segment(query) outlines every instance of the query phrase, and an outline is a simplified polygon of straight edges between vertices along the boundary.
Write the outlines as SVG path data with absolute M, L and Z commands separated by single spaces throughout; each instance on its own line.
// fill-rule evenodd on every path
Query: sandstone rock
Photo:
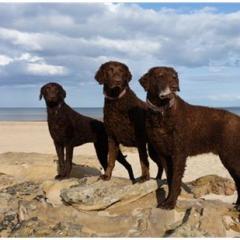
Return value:
M 187 209 L 185 213 L 185 215 L 181 222 L 180 222 L 178 226 L 175 225 L 177 224 L 173 224 L 173 226 L 171 230 L 167 231 L 165 236 L 170 237 L 206 237 L 207 235 L 207 233 L 199 228 L 199 223 L 200 219 L 201 209 L 192 207 L 194 208 Z
M 10 194 L 16 198 L 22 199 L 25 198 L 31 199 L 37 196 L 37 195 L 41 195 L 42 193 L 38 183 L 33 182 L 29 181 L 26 182 L 18 183 L 1 190 L 1 192 Z
M 223 221 L 223 216 L 218 212 L 216 212 L 216 209 L 209 207 L 205 207 L 207 208 L 202 209 L 201 214 L 199 228 L 201 230 L 207 232 L 208 236 L 214 237 L 218 236 L 219 237 L 225 237 L 226 235 L 226 230 Z
M 9 236 L 12 237 L 47 237 L 54 236 L 53 233 L 49 227 L 48 223 L 40 220 L 36 217 L 37 218 L 33 218 L 27 221 L 22 222 L 19 228 L 12 232 L 11 233 Z
M 223 219 L 223 212 L 225 211 L 216 211 L 216 208 L 212 208 L 212 207 L 211 203 L 208 207 L 206 201 L 202 201 L 203 204 L 204 202 L 205 208 L 200 202 L 199 206 L 190 208 L 191 209 L 187 209 L 184 217 L 182 223 L 173 230 L 171 231 L 170 232 L 169 236 L 174 237 L 225 237 L 226 235 L 226 230 Z
M 18 219 L 17 212 L 12 210 L 10 210 L 6 212 L 5 211 L 3 219 L 1 223 L 2 228 L 9 229 L 10 229 L 10 231 L 14 230 L 16 227 L 18 223 Z
M 234 193 L 235 189 L 235 185 L 233 181 L 231 179 L 220 177 L 216 175 L 207 175 L 209 176 L 204 176 L 197 179 L 187 184 L 191 190 L 194 195 L 195 198 L 198 198 L 204 195 L 212 193 L 220 195 L 231 195 Z
M 17 203 L 12 196 L 8 193 L 0 192 L 0 219 L 1 219 L 3 213 L 10 209 L 16 209 L 17 207 Z
M 17 180 L 12 176 L 2 173 L 0 173 L 0 190 L 12 185 L 16 183 Z
M 151 208 L 150 211 L 148 218 L 148 226 L 149 230 L 146 234 L 145 236 L 148 237 L 157 237 L 164 236 L 166 231 L 168 231 L 173 223 L 176 222 L 176 211 L 174 210 L 165 210 L 157 208 Z
M 60 181 L 54 180 L 49 180 L 42 183 L 41 187 L 47 200 L 47 202 L 51 204 L 55 207 L 60 205 L 63 204 L 61 199 L 60 194 L 61 190 L 65 188 L 70 188 L 71 186 L 78 185 L 80 181 L 79 179 L 78 179 L 73 178 L 64 180 Z
M 135 201 L 140 198 L 152 192 L 157 190 L 159 186 L 156 180 L 150 180 L 143 183 L 139 183 L 133 184 L 129 180 L 121 178 L 112 178 L 111 181 L 105 181 L 99 180 L 92 184 L 81 184 L 78 186 L 73 187 L 69 189 L 63 189 L 61 192 L 61 196 L 64 201 L 69 204 L 72 204 L 79 209 L 86 210 L 97 210 L 104 209 L 108 207 L 117 202 L 121 202 L 121 204 L 126 204 L 132 201 Z
M 49 180 L 40 184 L 34 181 L 26 181 L 22 182 L 16 181 L 10 176 L 11 184 L 2 185 L 0 189 L 0 237 L 7 237 L 127 237 L 211 237 L 240 236 L 239 212 L 233 209 L 233 205 L 219 200 L 207 200 L 199 198 L 195 199 L 190 191 L 206 185 L 197 183 L 199 184 L 182 185 L 182 191 L 175 209 L 170 211 L 156 208 L 158 202 L 164 199 L 167 191 L 166 181 L 161 181 L 151 180 L 144 183 L 133 184 L 127 179 L 113 177 L 110 181 L 106 182 L 101 180 L 96 176 L 79 179 L 73 178 L 61 181 Z M 226 183 L 225 179 L 213 178 L 217 179 L 218 185 L 214 180 L 210 187 L 206 184 L 208 188 L 203 187 L 204 191 L 198 189 L 194 194 L 196 195 L 214 191 L 221 193 L 230 191 L 223 188 L 229 188 L 228 185 L 220 183 L 222 180 Z M 6 182 L 9 176 L 4 175 Z M 206 176 L 205 180 L 210 178 Z

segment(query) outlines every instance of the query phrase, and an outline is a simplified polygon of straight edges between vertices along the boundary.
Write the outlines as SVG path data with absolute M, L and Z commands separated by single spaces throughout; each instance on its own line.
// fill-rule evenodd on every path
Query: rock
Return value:
M 6 212 L 1 216 L 0 227 L 0 236 L 2 237 L 6 237 L 13 231 L 18 227 L 18 216 L 16 211 L 15 211 L 10 210 Z
M 0 173 L 0 190 L 12 185 L 16 183 L 17 180 L 12 176 L 2 173 Z
M 166 232 L 165 236 L 170 237 L 202 237 L 207 236 L 206 232 L 203 231 L 198 228 L 199 224 L 198 225 L 200 217 L 201 209 L 192 207 L 194 208 L 187 209 L 185 212 L 185 214 L 181 222 L 178 223 L 178 226 L 175 222 L 174 224 L 173 222 L 172 229 Z
M 108 207 L 117 202 L 122 204 L 126 204 L 136 200 L 158 189 L 160 184 L 155 180 L 151 180 L 141 183 L 132 184 L 130 180 L 125 179 L 121 178 L 112 178 L 111 181 L 105 181 L 99 180 L 91 184 L 80 184 L 79 186 L 75 186 L 69 189 L 63 189 L 61 192 L 61 197 L 63 201 L 69 204 L 72 204 L 79 209 L 84 210 L 97 210 L 104 209 Z
M 16 209 L 17 207 L 17 203 L 12 196 L 8 193 L 0 192 L 0 219 L 1 219 L 2 214 L 8 210 L 11 209 Z
M 191 191 L 194 195 L 195 199 L 205 195 L 212 193 L 220 195 L 231 195 L 234 193 L 235 189 L 235 185 L 233 181 L 227 178 L 220 177 L 216 175 L 208 175 L 199 178 L 187 184 Z
M 148 223 L 149 233 L 147 233 L 146 237 L 155 237 L 164 236 L 166 231 L 168 231 L 170 228 L 171 224 L 175 222 L 176 220 L 176 211 L 174 210 L 165 210 L 157 208 L 151 208 L 150 211 L 148 219 Z
M 63 204 L 60 195 L 61 190 L 65 188 L 69 188 L 73 186 L 78 185 L 81 181 L 78 179 L 73 178 L 64 180 L 60 181 L 54 180 L 49 180 L 42 183 L 41 187 L 47 200 L 47 202 L 51 204 L 55 207 Z
M 208 236 L 214 237 L 218 236 L 219 237 L 225 237 L 226 235 L 226 231 L 223 220 L 223 216 L 213 208 L 209 207 L 204 207 L 206 208 L 202 209 L 201 214 L 199 228 L 201 230 L 207 232 Z
M 240 233 L 240 223 L 233 223 L 230 227 L 230 229 L 234 230 L 236 232 Z
M 65 236 L 63 237 L 69 236 L 73 236 L 71 237 L 77 236 L 86 237 L 90 237 L 90 235 L 82 232 L 82 227 L 83 227 L 80 223 L 66 222 L 60 222 L 55 225 L 55 226 L 51 227 L 55 234 L 52 236 L 60 236 L 58 237 Z
M 47 237 L 54 236 L 53 233 L 49 227 L 47 222 L 40 221 L 37 217 L 35 218 L 30 219 L 27 221 L 22 222 L 19 228 L 12 232 L 11 233 L 9 236 L 12 237 Z
M 1 190 L 1 192 L 7 193 L 15 197 L 16 198 L 22 199 L 25 198 L 31 199 L 37 196 L 37 195 L 41 195 L 42 193 L 38 183 L 33 182 L 29 181 L 26 182 L 18 183 Z
M 239 212 L 233 209 L 233 205 L 219 200 L 209 200 L 201 198 L 193 198 L 202 194 L 211 193 L 228 194 L 231 184 L 225 179 L 217 177 L 207 176 L 190 184 L 182 184 L 182 190 L 174 210 L 165 210 L 156 208 L 157 204 L 165 198 L 167 190 L 166 181 L 150 180 L 146 182 L 133 184 L 127 179 L 114 177 L 108 182 L 100 180 L 98 176 L 88 177 L 80 179 L 72 178 L 62 181 L 46 180 L 41 183 L 29 180 L 20 182 L 7 175 L 0 174 L 0 178 L 5 181 L 0 188 L 0 237 L 7 237 L 219 237 L 240 236 Z M 23 163 L 16 158 L 18 165 Z
M 205 201 L 203 201 L 205 205 L 204 209 L 200 204 L 198 207 L 193 207 L 189 209 L 187 209 L 185 215 L 181 224 L 170 231 L 168 236 L 173 237 L 225 237 L 226 235 L 226 230 L 223 219 L 223 212 L 225 211 L 220 212 L 216 211 L 216 208 L 212 208 L 210 203 L 209 207 L 205 206 L 207 205 Z

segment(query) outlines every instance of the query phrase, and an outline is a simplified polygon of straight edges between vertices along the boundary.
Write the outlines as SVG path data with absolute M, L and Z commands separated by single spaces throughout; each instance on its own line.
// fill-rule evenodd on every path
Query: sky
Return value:
M 40 102 L 38 98 L 41 86 L 49 82 L 57 82 L 63 85 L 67 92 L 66 102 L 72 107 L 102 107 L 104 99 L 101 86 L 94 80 L 94 75 L 101 64 L 110 60 L 120 61 L 127 64 L 133 76 L 130 86 L 141 99 L 145 100 L 146 94 L 138 82 L 139 78 L 150 68 L 156 66 L 173 66 L 179 74 L 180 86 L 181 90 L 179 94 L 183 99 L 193 104 L 217 107 L 240 106 L 240 3 L 106 3 L 0 3 L 0 107 L 45 107 L 44 102 Z

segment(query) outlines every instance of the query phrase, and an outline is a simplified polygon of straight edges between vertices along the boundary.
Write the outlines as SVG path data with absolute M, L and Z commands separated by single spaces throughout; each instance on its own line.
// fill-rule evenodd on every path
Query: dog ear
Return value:
M 107 65 L 103 64 L 102 64 L 96 73 L 95 76 L 96 81 L 101 85 L 102 83 L 103 85 L 106 76 L 105 73 L 105 66 Z
M 128 82 L 130 82 L 132 78 L 132 75 L 128 67 L 124 64 L 125 70 L 126 70 L 125 73 L 125 80 Z
M 180 91 L 179 82 L 178 73 L 173 69 L 174 70 L 173 73 L 173 78 L 174 80 L 172 84 L 172 88 L 176 91 Z
M 66 92 L 60 84 L 60 88 L 61 90 L 60 95 L 62 99 L 65 99 L 66 95 Z
M 45 85 L 42 87 L 41 87 L 40 91 L 39 100 L 41 100 L 44 95 L 44 93 Z
M 146 92 L 147 91 L 148 91 L 150 87 L 150 78 L 149 73 L 145 73 L 139 80 L 139 82 Z

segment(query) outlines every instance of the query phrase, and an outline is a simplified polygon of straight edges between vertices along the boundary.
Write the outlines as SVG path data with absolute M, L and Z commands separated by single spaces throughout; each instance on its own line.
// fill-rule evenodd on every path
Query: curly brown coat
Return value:
M 66 97 L 66 93 L 62 86 L 57 83 L 48 83 L 41 88 L 40 95 L 40 99 L 44 97 L 47 107 L 47 117 L 50 134 L 54 142 L 54 143 L 58 157 L 59 168 L 58 166 L 58 175 L 54 178 L 60 179 L 69 177 L 71 172 L 73 152 L 74 147 L 87 143 L 93 143 L 96 151 L 97 157 L 105 171 L 107 168 L 108 142 L 108 138 L 103 123 L 95 119 L 82 115 L 75 111 L 64 102 L 64 98 Z M 128 171 L 130 179 L 134 182 L 134 175 L 130 164 L 126 160 L 121 151 L 119 150 L 117 154 L 117 159 Z M 64 148 L 66 151 L 66 161 L 64 155 Z
M 179 89 L 178 73 L 172 68 L 164 67 L 156 67 L 151 69 L 139 80 L 141 84 L 147 92 L 147 96 L 149 108 L 147 116 L 147 129 L 148 137 L 150 142 L 158 153 L 166 170 L 169 189 L 169 193 L 167 199 L 159 205 L 160 207 L 170 209 L 175 207 L 177 198 L 180 192 L 181 181 L 183 176 L 187 157 L 199 154 L 211 152 L 218 154 L 223 164 L 227 169 L 235 182 L 238 194 L 237 205 L 239 208 L 240 202 L 240 117 L 236 115 L 224 110 L 206 107 L 190 105 L 180 98 L 176 93 Z
M 103 88 L 105 96 L 104 111 L 104 123 L 109 139 L 109 153 L 108 168 L 102 178 L 108 181 L 111 177 L 115 163 L 116 155 L 119 150 L 119 145 L 122 144 L 129 147 L 137 147 L 141 164 L 142 174 L 140 181 L 144 181 L 149 179 L 149 167 L 148 156 L 146 147 L 147 139 L 145 128 L 145 115 L 147 107 L 146 103 L 140 100 L 130 88 L 128 84 L 131 79 L 131 74 L 128 68 L 125 64 L 118 62 L 110 61 L 102 65 L 97 72 L 95 78 L 100 84 L 104 84 Z M 157 156 L 152 147 L 148 145 L 149 156 L 156 162 L 159 164 L 158 174 L 157 177 L 160 178 L 163 170 L 159 160 L 157 160 Z

